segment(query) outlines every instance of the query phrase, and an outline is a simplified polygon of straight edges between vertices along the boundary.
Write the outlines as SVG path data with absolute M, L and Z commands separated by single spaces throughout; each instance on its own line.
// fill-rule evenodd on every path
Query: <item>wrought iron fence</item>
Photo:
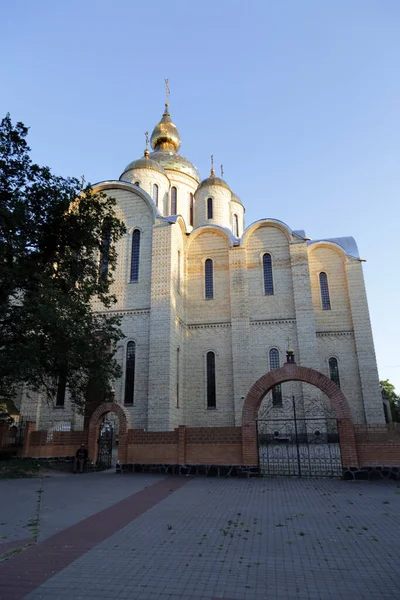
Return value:
M 327 415 L 321 414 L 321 407 L 319 407 L 319 416 L 309 416 L 305 411 L 301 417 L 297 416 L 295 398 L 292 402 L 293 410 L 291 417 L 277 418 L 262 418 L 257 420 L 258 434 L 258 444 L 260 468 L 261 473 L 265 475 L 311 477 L 342 477 L 342 465 L 339 438 L 336 418 L 332 418 L 330 410 Z M 317 410 L 312 411 L 318 414 Z

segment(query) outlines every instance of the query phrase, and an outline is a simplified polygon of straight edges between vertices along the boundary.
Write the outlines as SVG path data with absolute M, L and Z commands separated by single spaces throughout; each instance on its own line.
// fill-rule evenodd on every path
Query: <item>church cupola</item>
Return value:
M 232 193 L 229 186 L 223 178 L 215 176 L 213 156 L 211 158 L 211 167 L 210 176 L 201 182 L 196 191 L 195 196 L 195 227 L 206 225 L 217 225 L 231 229 L 232 227 L 231 210 L 230 208 Z
M 143 157 L 129 163 L 120 177 L 120 181 L 126 181 L 136 185 L 145 191 L 152 197 L 158 211 L 163 215 L 168 215 L 168 194 L 170 185 L 168 177 L 163 167 L 157 162 L 151 159 L 148 148 L 148 134 L 146 131 L 146 147 Z
M 151 146 L 154 151 L 167 150 L 174 152 L 178 152 L 181 144 L 181 141 L 179 133 L 169 114 L 168 104 L 166 101 L 165 108 L 161 121 L 155 126 L 151 136 L 150 142 Z

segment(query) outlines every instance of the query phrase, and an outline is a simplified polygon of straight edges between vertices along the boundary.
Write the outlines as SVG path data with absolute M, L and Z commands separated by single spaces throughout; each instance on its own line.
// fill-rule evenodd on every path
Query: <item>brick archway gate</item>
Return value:
M 114 402 L 104 402 L 96 408 L 91 417 L 89 422 L 88 437 L 88 451 L 89 459 L 96 462 L 97 456 L 97 444 L 100 424 L 104 416 L 109 413 L 115 413 L 119 420 L 119 432 L 118 455 L 118 460 L 122 463 L 127 462 L 127 441 L 128 431 L 131 427 L 131 422 L 130 415 L 124 407 Z
M 290 381 L 299 381 L 313 385 L 323 392 L 330 400 L 335 411 L 337 420 L 343 467 L 358 467 L 358 460 L 354 428 L 350 408 L 347 400 L 340 388 L 330 379 L 321 373 L 311 368 L 298 366 L 294 361 L 285 363 L 283 367 L 269 372 L 256 381 L 248 393 L 245 400 L 242 413 L 242 440 L 243 464 L 251 466 L 259 466 L 259 460 L 257 442 L 257 426 L 256 421 L 261 403 L 265 396 L 275 385 Z

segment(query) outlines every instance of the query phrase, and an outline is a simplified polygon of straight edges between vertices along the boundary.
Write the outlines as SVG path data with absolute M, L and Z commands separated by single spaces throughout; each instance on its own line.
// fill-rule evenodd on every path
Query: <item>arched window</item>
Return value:
M 325 272 L 321 272 L 319 275 L 321 297 L 322 307 L 323 310 L 330 310 L 331 308 L 329 289 L 328 285 L 327 276 Z
M 205 262 L 205 298 L 208 299 L 213 299 L 214 297 L 213 284 L 213 263 L 212 259 L 207 259 Z
M 140 248 L 140 232 L 137 228 L 133 231 L 132 238 L 131 261 L 131 269 L 130 282 L 138 282 L 139 278 L 139 270 Z
M 193 226 L 194 218 L 194 197 L 192 193 L 190 193 L 190 197 L 189 216 L 189 222 L 190 226 Z
M 111 238 L 111 233 L 109 225 L 106 222 L 103 227 L 102 233 L 102 237 L 100 257 L 100 278 L 103 280 L 107 280 L 108 275 L 109 263 L 109 253 Z
M 207 397 L 207 408 L 216 408 L 216 388 L 215 365 L 215 353 L 211 351 L 206 354 L 206 359 Z
M 129 341 L 127 345 L 126 358 L 125 388 L 124 404 L 129 405 L 133 405 L 134 401 L 135 368 L 136 346 L 135 341 Z
M 268 252 L 263 255 L 263 269 L 264 291 L 264 295 L 273 295 L 274 293 L 273 279 L 272 266 L 272 261 L 271 256 Z
M 177 213 L 177 189 L 176 187 L 172 187 L 171 190 L 171 215 L 176 215 Z
M 180 384 L 180 349 L 178 346 L 177 350 L 177 354 L 176 375 L 176 408 L 179 408 L 179 404 Z
M 329 369 L 330 379 L 340 387 L 339 371 L 338 366 L 338 362 L 336 358 L 334 357 L 330 357 L 328 363 L 329 361 Z
M 207 218 L 209 219 L 213 219 L 213 200 L 211 197 L 207 199 Z
M 239 221 L 238 216 L 239 215 L 235 214 L 233 216 L 233 232 L 236 237 L 239 237 Z
M 135 181 L 134 184 L 136 186 L 140 187 L 140 182 L 139 181 Z
M 158 202 L 159 188 L 157 184 L 154 184 L 153 187 L 153 199 L 156 205 L 157 208 L 158 206 Z
M 276 369 L 280 367 L 280 363 L 279 352 L 277 348 L 272 348 L 269 352 L 269 356 L 270 370 Z M 282 392 L 281 385 L 279 384 L 272 387 L 272 400 L 273 406 L 282 406 Z

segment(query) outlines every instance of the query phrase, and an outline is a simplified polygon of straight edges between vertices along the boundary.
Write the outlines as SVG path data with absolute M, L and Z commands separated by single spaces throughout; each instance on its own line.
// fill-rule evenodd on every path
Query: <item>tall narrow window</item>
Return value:
M 67 380 L 65 373 L 60 373 L 58 380 L 57 390 L 56 401 L 56 407 L 64 407 L 65 401 L 66 388 Z
M 103 226 L 101 247 L 100 260 L 100 278 L 103 280 L 107 280 L 108 275 L 109 263 L 109 253 L 111 237 L 111 233 L 110 228 L 107 223 Z
M 206 356 L 206 365 L 207 389 L 207 408 L 216 408 L 216 388 L 215 365 L 215 352 L 208 352 Z
M 208 299 L 213 299 L 214 297 L 213 282 L 213 263 L 212 259 L 207 259 L 205 262 L 205 298 Z
M 189 216 L 189 222 L 190 226 L 193 226 L 194 220 L 194 197 L 192 193 L 190 193 L 190 197 Z
M 273 295 L 274 293 L 273 279 L 272 266 L 272 261 L 271 256 L 268 252 L 263 255 L 263 269 L 264 291 L 264 295 Z
M 321 272 L 319 275 L 320 287 L 322 307 L 323 310 L 330 310 L 331 308 L 329 289 L 328 285 L 327 276 L 325 272 Z
M 139 278 L 139 271 L 140 249 L 140 232 L 137 228 L 133 232 L 132 237 L 131 260 L 131 269 L 130 282 L 138 282 Z
M 213 219 L 213 200 L 211 197 L 207 199 L 207 218 L 209 219 Z
M 279 351 L 275 348 L 272 348 L 269 352 L 269 356 L 270 370 L 276 369 L 280 367 Z M 273 406 L 282 406 L 282 392 L 281 385 L 279 384 L 272 387 L 272 400 Z
M 176 215 L 177 213 L 177 189 L 176 187 L 172 187 L 171 190 L 171 215 Z
M 157 184 L 154 184 L 153 187 L 153 199 L 155 203 L 156 207 L 158 207 L 158 202 L 159 188 Z
M 238 216 L 239 215 L 235 214 L 233 216 L 233 232 L 236 237 L 239 237 L 239 221 Z
M 336 358 L 335 357 L 331 357 L 330 359 L 329 357 L 329 367 L 330 379 L 340 387 L 339 371 L 338 366 L 338 362 Z
M 178 249 L 177 258 L 178 263 L 177 268 L 177 291 L 180 295 L 181 291 L 181 253 Z
M 178 346 L 177 350 L 177 354 L 176 375 L 176 407 L 179 408 L 179 404 L 180 384 L 180 349 Z
M 129 341 L 127 345 L 126 360 L 125 388 L 124 404 L 129 405 L 133 405 L 134 401 L 135 368 L 136 346 L 135 341 Z

